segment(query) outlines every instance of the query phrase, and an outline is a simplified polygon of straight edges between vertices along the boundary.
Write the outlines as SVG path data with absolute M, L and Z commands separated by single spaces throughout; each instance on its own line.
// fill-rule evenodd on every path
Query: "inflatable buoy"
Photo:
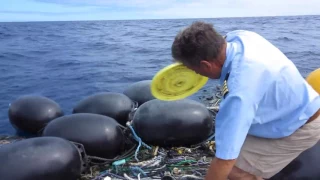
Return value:
M 35 134 L 42 130 L 45 126 L 48 123 L 54 119 L 63 115 L 63 112 L 58 104 L 52 100 L 46 97 L 41 96 L 37 96 L 27 95 L 28 96 L 23 96 L 14 101 L 9 107 L 8 115 L 11 124 L 18 130 L 29 133 Z
M 213 127 L 212 115 L 203 104 L 197 102 L 192 100 L 186 99 L 174 101 L 163 101 L 155 99 L 145 103 L 138 108 L 133 117 L 133 127 L 137 134 L 145 143 L 154 145 L 165 146 L 186 146 L 199 143 L 207 139 L 211 134 Z
M 134 101 L 138 103 L 139 106 L 146 102 L 150 100 L 155 99 L 155 98 L 151 93 L 151 80 L 143 80 L 145 81 L 141 81 L 134 83 L 127 88 L 123 93 L 127 96 Z
M 310 73 L 306 79 L 309 84 L 313 87 L 318 94 L 320 94 L 320 68 L 318 69 L 317 69 Z
M 15 142 L 7 145 L 1 146 L 0 151 L 1 166 L 0 167 L 0 179 L 5 180 L 75 180 L 79 178 L 81 174 L 81 157 L 75 145 L 68 141 L 61 138 L 51 137 L 36 137 Z
M 270 180 L 289 179 L 287 180 L 301 179 L 316 180 L 320 179 L 320 173 L 319 168 L 320 170 L 320 163 L 319 165 L 320 159 L 319 153 L 320 151 L 320 143 L 319 141 L 316 145 L 309 149 L 303 152 L 296 158 L 277 174 L 270 179 Z
M 122 130 L 118 122 L 111 118 L 106 116 L 96 114 L 84 113 L 79 113 L 61 117 L 49 123 L 46 127 L 43 132 L 43 136 L 54 136 L 64 138 L 74 142 L 83 144 L 87 154 L 92 156 L 96 156 L 106 158 L 113 158 L 123 151 L 122 150 L 124 143 L 124 135 L 122 134 Z
M 120 124 L 125 125 L 128 120 L 128 117 L 130 113 L 133 109 L 134 108 L 134 104 L 132 100 L 124 94 L 108 92 L 104 92 L 106 93 L 98 93 L 90 96 L 86 98 L 81 101 L 74 107 L 73 111 L 74 115 L 76 113 L 90 113 L 103 115 L 108 116 L 114 119 L 120 123 Z

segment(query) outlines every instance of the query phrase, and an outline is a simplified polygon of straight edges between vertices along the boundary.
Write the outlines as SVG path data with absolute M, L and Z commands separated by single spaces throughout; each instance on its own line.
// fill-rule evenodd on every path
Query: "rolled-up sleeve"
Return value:
M 239 64 L 238 67 L 231 72 L 227 83 L 229 91 L 224 100 L 221 102 L 219 111 L 216 117 L 215 125 L 216 157 L 225 160 L 235 159 L 239 156 L 241 148 L 244 142 L 254 118 L 260 101 L 262 98 L 272 79 L 268 70 L 261 64 L 248 61 L 249 62 Z

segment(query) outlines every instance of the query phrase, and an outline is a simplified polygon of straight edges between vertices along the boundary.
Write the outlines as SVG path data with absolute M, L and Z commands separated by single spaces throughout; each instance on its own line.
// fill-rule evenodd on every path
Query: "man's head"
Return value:
M 213 26 L 210 24 L 202 22 L 195 22 L 190 26 L 185 29 L 176 36 L 171 49 L 174 60 L 180 62 L 185 65 L 189 68 L 202 75 L 213 79 L 217 79 L 220 77 L 221 71 L 224 61 L 226 57 L 226 43 L 224 37 L 214 30 Z

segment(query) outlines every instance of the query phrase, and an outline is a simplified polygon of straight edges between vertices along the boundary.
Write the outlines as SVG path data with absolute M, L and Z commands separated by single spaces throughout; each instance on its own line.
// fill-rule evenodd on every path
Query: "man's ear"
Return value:
M 201 60 L 200 63 L 200 68 L 203 69 L 208 72 L 209 70 L 210 72 L 212 68 L 212 64 L 209 62 L 205 60 Z

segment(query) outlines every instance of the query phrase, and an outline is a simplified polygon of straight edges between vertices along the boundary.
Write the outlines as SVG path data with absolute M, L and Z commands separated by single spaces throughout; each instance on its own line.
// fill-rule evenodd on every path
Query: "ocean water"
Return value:
M 35 22 L 13 23 L 0 23 L 0 134 L 14 134 L 15 132 L 8 120 L 8 105 L 20 96 L 31 94 L 41 95 L 51 98 L 61 106 L 65 114 L 70 114 L 76 103 L 87 96 L 100 92 L 122 92 L 129 85 L 135 82 L 152 78 L 157 71 L 171 63 L 171 57 L 170 50 L 173 39 L 177 32 L 184 27 L 190 25 L 193 21 L 200 20 L 213 23 L 216 29 L 223 34 L 233 30 L 241 29 L 254 31 L 262 35 L 273 43 L 287 55 L 296 65 L 304 77 L 313 70 L 320 67 L 320 16 L 297 16 L 293 17 L 271 17 L 200 19 L 166 20 L 102 21 L 70 22 Z M 204 88 L 209 89 L 215 86 L 216 81 L 210 80 Z M 189 98 L 197 100 L 200 92 Z

